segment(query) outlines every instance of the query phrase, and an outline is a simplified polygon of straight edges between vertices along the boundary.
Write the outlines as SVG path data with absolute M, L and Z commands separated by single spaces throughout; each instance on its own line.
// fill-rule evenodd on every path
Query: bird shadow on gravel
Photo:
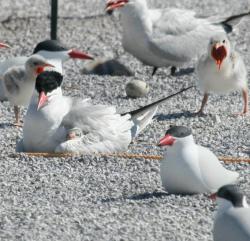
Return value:
M 0 129 L 5 129 L 11 127 L 15 126 L 14 125 L 13 123 L 0 123 Z
M 196 68 L 184 68 L 186 69 L 181 69 L 177 72 L 174 73 L 173 76 L 178 77 L 191 74 L 194 73 L 195 69 Z
M 189 118 L 193 118 L 197 116 L 197 114 L 193 112 L 187 111 L 178 113 L 164 114 L 159 114 L 154 116 L 154 120 L 155 119 L 158 121 L 162 121 L 174 119 L 178 119 L 182 117 Z
M 130 196 L 126 196 L 118 198 L 110 198 L 102 199 L 101 202 L 104 203 L 120 201 L 125 199 L 126 200 L 131 200 L 136 201 L 149 199 L 154 198 L 161 198 L 165 196 L 167 196 L 171 195 L 165 192 L 153 192 L 151 193 L 147 192 L 145 193 L 137 194 Z

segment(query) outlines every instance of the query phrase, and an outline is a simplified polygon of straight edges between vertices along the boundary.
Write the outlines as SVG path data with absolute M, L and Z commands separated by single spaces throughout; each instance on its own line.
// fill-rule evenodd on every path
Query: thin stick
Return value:
M 116 153 L 112 154 L 102 153 L 94 153 L 93 156 L 108 157 L 128 158 L 130 159 L 134 158 L 143 159 L 160 160 L 163 159 L 163 156 L 157 155 L 147 155 L 141 154 L 121 153 Z M 29 156 L 37 157 L 41 157 L 50 158 L 57 157 L 61 158 L 79 156 L 83 156 L 84 154 L 85 153 L 80 154 L 68 153 L 24 153 L 27 154 Z M 221 156 L 217 158 L 226 163 L 237 163 L 241 162 L 250 163 L 250 158 L 237 157 L 233 157 L 227 156 L 229 157 L 223 156 Z

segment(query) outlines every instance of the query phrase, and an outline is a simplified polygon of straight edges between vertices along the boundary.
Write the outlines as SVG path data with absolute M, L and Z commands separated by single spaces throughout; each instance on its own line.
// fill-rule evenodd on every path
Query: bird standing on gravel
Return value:
M 15 117 L 15 125 L 20 126 L 20 108 L 17 106 L 26 106 L 28 105 L 34 90 L 35 82 L 37 75 L 44 71 L 44 67 L 55 67 L 49 63 L 42 57 L 38 55 L 33 55 L 26 60 L 25 66 L 12 67 L 7 70 L 3 76 L 2 83 L 4 95 L 14 107 Z
M 180 194 L 210 193 L 214 193 L 223 185 L 234 183 L 238 177 L 238 173 L 225 169 L 221 164 L 216 156 L 207 148 L 197 145 L 194 141 L 191 129 L 183 126 L 175 126 L 167 130 L 165 137 L 160 140 L 159 146 L 168 146 L 160 165 L 160 172 L 163 186 L 169 193 Z
M 247 72 L 246 67 L 240 54 L 233 49 L 230 42 L 225 34 L 220 34 L 212 37 L 208 46 L 208 52 L 201 57 L 198 63 L 197 69 L 198 79 L 198 85 L 204 93 L 204 95 L 200 109 L 197 114 L 202 114 L 208 99 L 208 92 L 226 93 L 232 91 L 237 90 L 241 90 L 243 94 L 244 107 L 241 114 L 246 114 L 248 111 L 248 95 L 247 76 Z
M 109 153 L 127 150 L 129 144 L 151 121 L 158 108 L 159 104 L 172 97 L 190 88 L 187 88 L 177 93 L 134 111 L 122 114 L 118 114 L 115 107 L 109 107 L 102 105 L 93 105 L 87 100 L 79 100 L 64 96 L 62 95 L 61 85 L 63 77 L 60 73 L 51 71 L 49 72 L 44 72 L 37 77 L 36 84 L 36 94 L 33 96 L 24 120 L 23 135 L 23 140 L 18 144 L 17 151 L 34 152 L 74 152 L 87 153 L 100 152 Z
M 146 0 L 107 0 L 106 11 L 112 10 L 117 8 L 121 8 L 121 22 L 123 26 L 122 39 L 123 48 L 145 64 L 154 67 L 153 74 L 154 74 L 158 67 L 168 67 L 172 66 L 171 73 L 174 74 L 176 67 L 182 66 L 185 63 L 189 62 L 194 58 L 201 55 L 205 50 L 210 37 L 216 33 L 225 32 L 231 32 L 235 24 L 244 16 L 250 14 L 250 12 L 223 18 L 200 18 L 196 17 L 196 13 L 192 11 L 172 8 L 160 9 L 149 9 Z
M 227 185 L 222 187 L 221 187 L 215 195 L 212 195 L 212 198 L 216 198 L 218 203 L 218 210 L 215 219 L 213 231 L 213 235 L 214 241 L 250 241 L 250 209 L 245 196 L 241 193 L 239 191 L 237 187 L 233 185 Z

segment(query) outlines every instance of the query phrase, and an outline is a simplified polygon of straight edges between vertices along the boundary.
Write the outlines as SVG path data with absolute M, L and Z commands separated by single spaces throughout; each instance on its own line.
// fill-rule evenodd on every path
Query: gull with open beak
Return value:
M 218 210 L 216 214 L 214 223 L 213 232 L 213 241 L 250 241 L 250 208 L 247 202 L 246 197 L 238 190 L 237 186 L 231 185 L 227 185 L 220 188 L 215 194 L 211 195 L 211 198 L 216 200 L 218 204 Z
M 164 137 L 160 141 L 158 145 L 163 147 L 167 147 L 163 159 L 160 164 L 160 173 L 163 187 L 170 193 L 175 194 L 185 194 L 208 193 L 215 193 L 221 186 L 234 183 L 238 177 L 238 173 L 225 169 L 221 164 L 216 156 L 207 148 L 197 145 L 194 140 L 191 129 L 183 126 L 172 126 L 166 133 Z
M 198 81 L 198 85 L 200 89 L 204 92 L 204 95 L 200 109 L 197 114 L 202 114 L 208 99 L 209 92 L 222 93 L 227 93 L 231 91 L 237 90 L 241 90 L 243 94 L 243 100 L 244 104 L 243 111 L 239 114 L 246 114 L 248 111 L 248 101 L 247 70 L 242 58 L 239 53 L 235 51 L 231 45 L 229 40 L 225 34 L 220 34 L 212 37 L 208 46 L 208 51 L 200 59 L 197 66 Z
M 36 78 L 39 74 L 43 72 L 46 67 L 55 67 L 49 63 L 42 57 L 38 55 L 32 55 L 26 62 L 24 67 L 21 66 L 17 67 L 12 67 L 7 70 L 4 74 L 2 80 L 3 91 L 4 91 L 6 97 L 13 106 L 14 104 L 15 118 L 15 125 L 20 126 L 20 110 L 18 106 L 27 106 L 29 103 L 35 87 L 35 82 Z
M 94 105 L 88 100 L 81 100 L 67 97 L 62 94 L 61 85 L 63 78 L 60 73 L 52 71 L 49 72 L 45 71 L 37 77 L 35 88 L 36 92 L 33 96 L 24 119 L 23 138 L 17 147 L 17 151 L 34 152 L 63 152 L 86 153 L 101 152 L 108 153 L 128 150 L 127 149 L 130 143 L 145 128 L 151 123 L 152 119 L 156 112 L 159 104 L 191 88 L 189 87 L 184 89 L 172 95 L 133 111 L 122 114 L 117 113 L 115 106 Z
M 154 67 L 153 74 L 160 67 L 171 67 L 171 73 L 174 74 L 176 67 L 179 67 L 186 63 L 190 62 L 193 58 L 198 57 L 203 53 L 211 36 L 216 33 L 225 32 L 229 33 L 242 17 L 250 14 L 249 12 L 233 16 L 202 18 L 197 17 L 195 12 L 188 10 L 171 8 L 161 9 L 149 9 L 146 0 L 108 0 L 106 6 L 107 11 L 117 9 L 121 9 L 121 23 L 123 28 L 122 35 L 122 42 L 124 49 L 145 64 Z

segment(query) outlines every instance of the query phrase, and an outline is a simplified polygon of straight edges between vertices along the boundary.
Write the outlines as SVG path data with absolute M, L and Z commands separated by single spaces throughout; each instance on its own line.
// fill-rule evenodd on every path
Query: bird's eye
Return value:
M 227 41 L 223 40 L 223 44 L 224 43 Z
M 40 64 L 37 62 L 32 63 L 35 65 L 33 66 L 36 66 Z

